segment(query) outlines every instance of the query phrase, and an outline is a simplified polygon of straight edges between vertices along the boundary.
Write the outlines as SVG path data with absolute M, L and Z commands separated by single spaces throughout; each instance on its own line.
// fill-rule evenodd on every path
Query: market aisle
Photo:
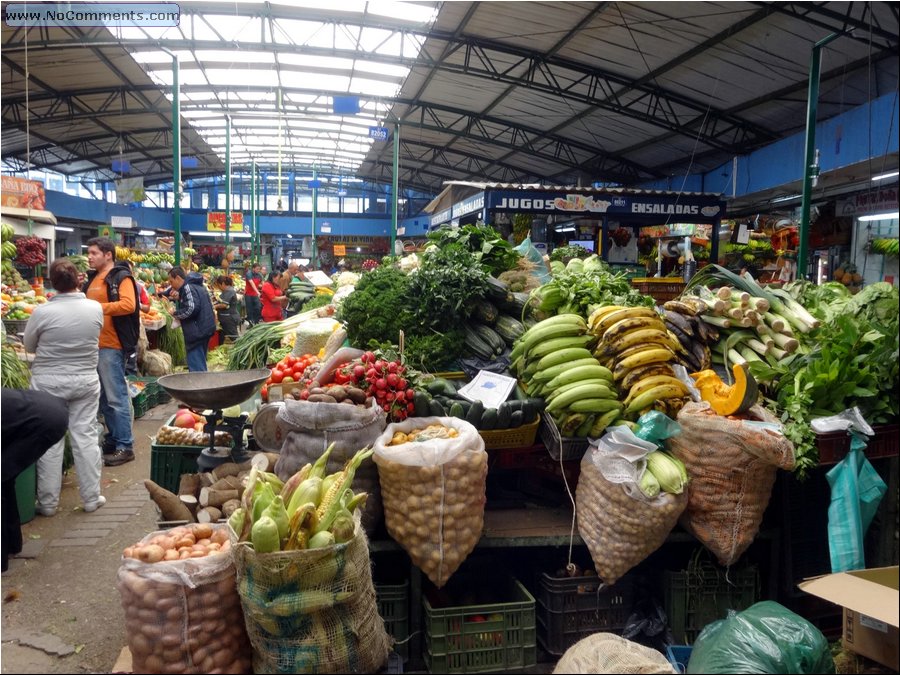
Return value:
M 136 461 L 117 467 L 103 467 L 102 489 L 109 502 L 96 512 L 88 515 L 81 510 L 74 470 L 64 477 L 59 512 L 54 518 L 37 517 L 22 528 L 26 546 L 22 556 L 11 560 L 9 571 L 2 575 L 2 673 L 45 673 L 110 672 L 125 642 L 123 614 L 115 584 L 121 550 L 155 528 L 157 513 L 143 486 L 143 480 L 150 476 L 150 439 L 165 418 L 174 412 L 176 404 L 172 402 L 152 409 L 134 424 Z

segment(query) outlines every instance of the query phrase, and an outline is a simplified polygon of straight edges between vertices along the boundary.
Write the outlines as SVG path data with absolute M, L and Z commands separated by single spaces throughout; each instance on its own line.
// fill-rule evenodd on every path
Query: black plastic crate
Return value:
M 634 601 L 634 584 L 630 577 L 624 577 L 612 586 L 605 586 L 597 576 L 582 576 L 570 578 L 558 578 L 544 573 L 540 575 L 537 606 L 538 638 L 545 650 L 553 655 L 560 655 L 579 640 L 597 632 L 620 633 L 632 612 Z

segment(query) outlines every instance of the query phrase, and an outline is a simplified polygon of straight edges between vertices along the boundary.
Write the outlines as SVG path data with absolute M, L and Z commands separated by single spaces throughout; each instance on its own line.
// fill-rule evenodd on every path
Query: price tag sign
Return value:
M 346 255 L 346 245 L 335 244 L 333 248 L 334 248 L 334 255 L 342 257 Z

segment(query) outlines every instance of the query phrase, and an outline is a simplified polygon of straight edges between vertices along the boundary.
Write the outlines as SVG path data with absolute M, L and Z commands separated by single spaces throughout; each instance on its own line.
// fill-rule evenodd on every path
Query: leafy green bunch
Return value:
M 429 233 L 427 238 L 441 249 L 456 245 L 472 254 L 476 262 L 484 267 L 491 275 L 496 276 L 515 267 L 520 256 L 504 238 L 492 227 L 480 222 L 476 224 L 464 225 L 458 228 L 444 227 Z

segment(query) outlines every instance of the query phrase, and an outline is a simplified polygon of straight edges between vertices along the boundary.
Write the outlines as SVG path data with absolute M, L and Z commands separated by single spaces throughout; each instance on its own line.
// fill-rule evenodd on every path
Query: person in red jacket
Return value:
M 283 293 L 279 285 L 279 278 L 281 275 L 277 272 L 273 271 L 269 275 L 266 282 L 262 286 L 260 290 L 260 294 L 262 305 L 262 322 L 269 322 L 281 321 L 283 318 L 283 310 L 288 301 L 288 297 Z

